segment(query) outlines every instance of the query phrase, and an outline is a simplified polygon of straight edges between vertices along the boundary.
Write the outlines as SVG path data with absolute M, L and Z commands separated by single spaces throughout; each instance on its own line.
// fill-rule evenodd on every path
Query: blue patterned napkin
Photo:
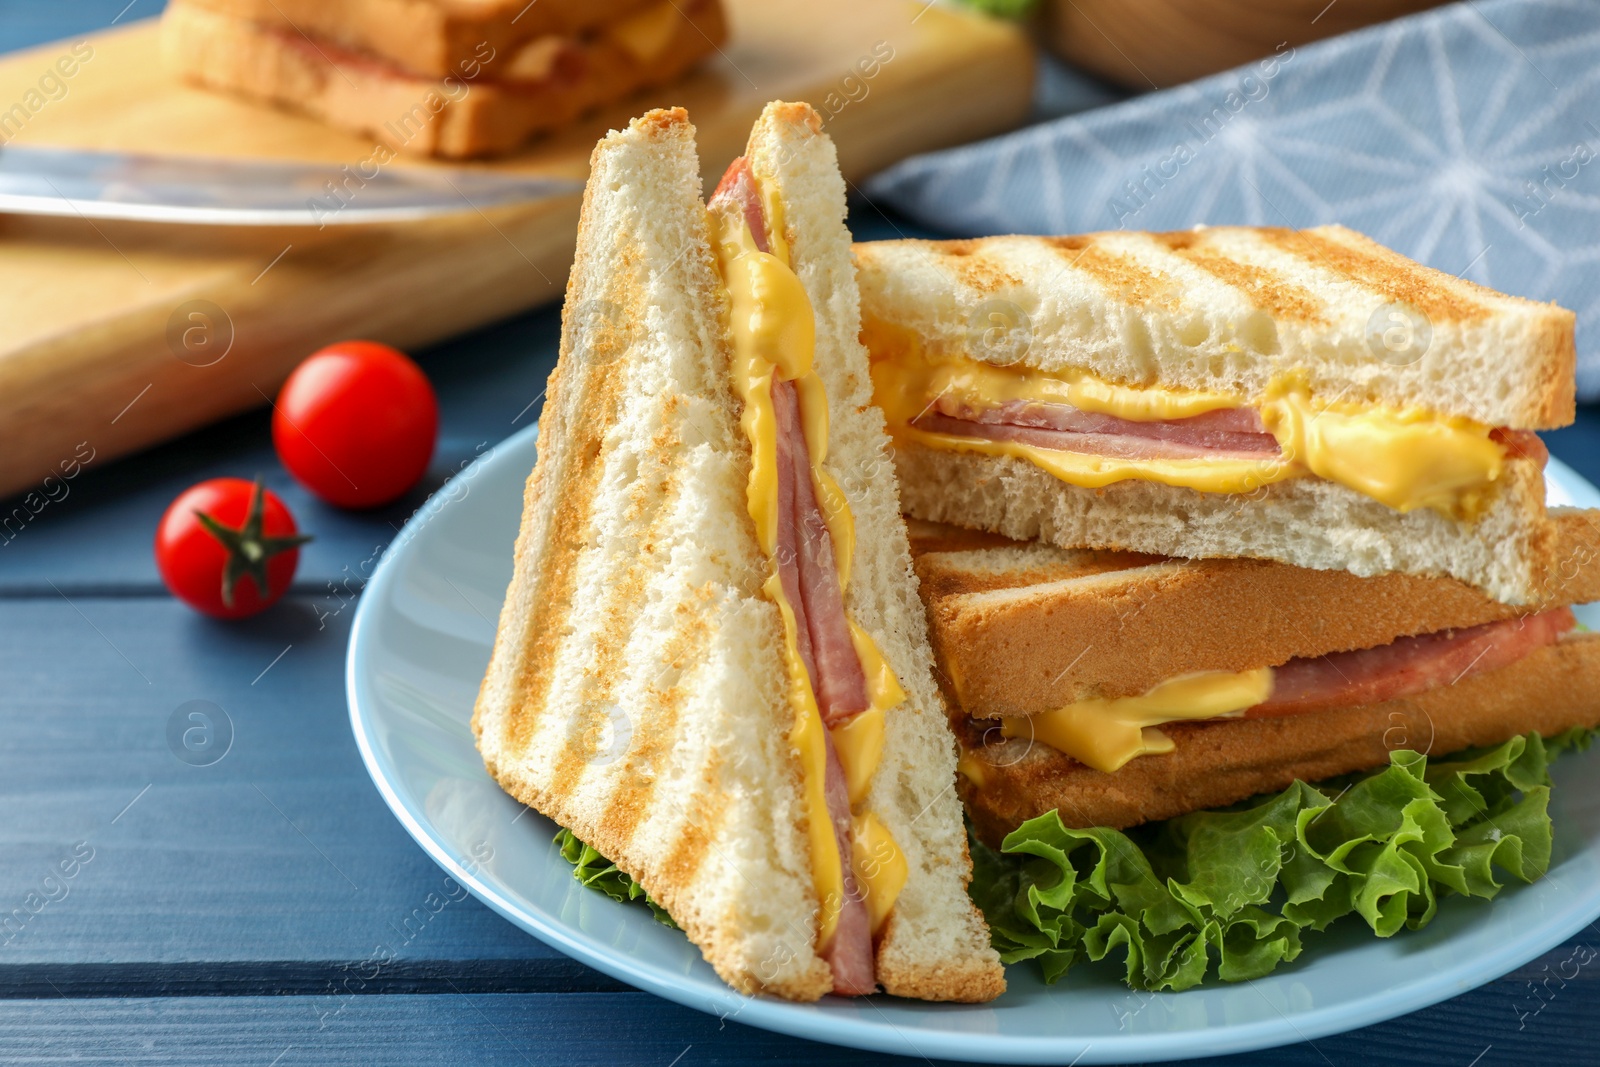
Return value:
M 1339 221 L 1431 266 L 1507 292 L 1557 302 L 1578 312 L 1579 396 L 1600 400 L 1600 10 L 1593 0 L 1469 0 L 1279 54 L 1224 74 L 1030 127 L 1007 136 L 906 160 L 868 182 L 868 195 L 942 231 L 961 233 L 1069 233 L 1108 229 L 1172 230 L 1200 223 L 1306 226 Z

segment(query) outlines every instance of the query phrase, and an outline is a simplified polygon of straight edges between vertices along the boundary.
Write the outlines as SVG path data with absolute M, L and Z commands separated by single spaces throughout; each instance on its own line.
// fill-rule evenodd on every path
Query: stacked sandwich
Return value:
M 1000 959 L 1040 958 L 1053 978 L 1077 956 L 1126 951 L 1129 980 L 1153 989 L 1257 975 L 1300 953 L 1299 933 L 1358 910 L 1381 935 L 1432 917 L 1436 887 L 1491 897 L 1499 868 L 1531 880 L 1550 859 L 1545 756 L 1600 719 L 1600 637 L 1577 632 L 1571 605 L 1600 597 L 1600 513 L 1545 508 L 1540 430 L 1572 417 L 1572 315 L 1428 272 L 1346 231 L 1233 230 L 856 246 L 853 269 L 835 150 L 807 105 L 771 104 L 707 203 L 687 115 L 655 110 L 596 146 L 511 583 L 472 723 L 488 770 L 509 793 L 553 819 L 583 880 L 626 898 L 646 895 L 733 988 L 801 1000 L 884 992 L 933 1000 L 986 1001 L 1005 989 Z M 1158 825 L 1183 858 L 1152 861 L 1119 828 Z M 1029 852 L 1052 869 L 1006 873 L 990 848 Z M 1304 784 L 1393 764 L 1345 793 Z M 1267 805 L 1228 816 L 1206 810 L 1286 787 Z M 1428 769 L 1429 756 L 1499 746 Z M 980 839 L 969 851 L 961 801 Z
M 994 846 L 1029 818 L 1055 811 L 1066 827 L 1128 827 L 1384 764 L 1401 748 L 1434 755 L 1600 723 L 1600 637 L 1576 631 L 1571 605 L 1600 598 L 1600 512 L 1545 508 L 1545 452 L 1535 432 L 1573 418 L 1573 315 L 1559 308 L 1504 296 L 1415 264 L 1339 226 L 1297 231 L 1221 227 L 1180 233 L 862 244 L 855 248 L 877 401 L 887 411 L 907 511 L 925 524 L 916 538 L 933 639 L 963 750 L 959 787 L 979 834 Z
M 504 153 L 598 105 L 674 79 L 718 47 L 727 35 L 720 0 L 540 0 L 172 0 L 164 14 L 163 47 L 170 69 L 195 82 L 307 113 L 329 124 L 374 137 L 390 149 L 416 155 L 461 158 Z
M 733 988 L 802 1000 L 875 991 L 936 1000 L 987 1001 L 1005 988 L 1000 961 L 966 889 L 971 870 L 954 778 L 957 755 L 935 679 L 880 411 L 872 407 L 836 152 L 807 105 L 770 104 L 707 206 L 702 200 L 693 131 L 683 111 L 653 111 L 596 146 L 564 312 L 561 352 L 541 418 L 538 459 L 527 486 L 514 572 L 473 723 L 487 768 L 507 791 L 561 824 L 588 853 L 603 855 L 671 917 Z

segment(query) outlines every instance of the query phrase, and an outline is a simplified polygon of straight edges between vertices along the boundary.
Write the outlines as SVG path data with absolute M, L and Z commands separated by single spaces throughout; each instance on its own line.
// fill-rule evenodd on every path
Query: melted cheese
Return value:
M 642 62 L 655 59 L 664 51 L 673 38 L 681 16 L 676 5 L 668 0 L 657 5 L 649 7 L 616 23 L 609 32 L 635 59 Z
M 970 751 L 964 751 L 959 758 L 957 770 L 959 774 L 965 776 L 978 788 L 983 788 L 988 783 L 988 772 L 986 764 Z
M 764 592 L 780 609 L 785 635 L 783 653 L 794 720 L 789 739 L 799 758 L 814 886 L 818 897 L 818 945 L 826 944 L 836 926 L 844 890 L 843 867 L 825 792 L 827 762 L 825 730 L 804 662 L 798 652 L 796 619 L 776 573 L 771 574 L 764 586 Z
M 872 369 L 875 398 L 885 410 L 894 437 L 934 448 L 1010 456 L 1027 461 L 1070 484 L 1096 489 L 1122 480 L 1139 479 L 1205 492 L 1244 493 L 1290 478 L 1313 476 L 1336 482 L 1403 512 L 1426 506 L 1461 520 L 1476 517 L 1504 466 L 1504 448 L 1490 438 L 1490 428 L 1465 419 L 1421 410 L 1321 403 L 1291 376 L 1273 383 L 1258 407 L 1265 428 L 1277 439 L 1282 454 L 1254 459 L 1127 459 L 1082 454 L 1016 442 L 931 432 L 912 425 L 938 397 L 949 396 L 979 411 L 1013 401 L 1059 404 L 1133 421 L 1168 421 L 1246 405 L 1240 398 L 1214 393 L 1109 383 L 1076 369 L 1050 375 L 1028 368 L 998 367 L 961 356 L 932 356 L 904 342 L 875 347 Z
M 1028 717 L 1007 717 L 1001 722 L 1004 737 L 1037 740 L 1099 771 L 1113 772 L 1140 754 L 1172 752 L 1173 741 L 1155 727 L 1164 723 L 1233 716 L 1269 698 L 1274 676 L 1270 667 L 1240 673 L 1204 672 L 1169 679 L 1139 697 L 1085 699 L 1061 708 Z
M 1400 410 L 1340 405 L 1315 406 L 1304 388 L 1284 382 L 1275 384 L 1261 410 L 1263 422 L 1279 441 L 1284 461 L 1303 463 L 1314 475 L 1342 484 L 1403 512 L 1426 506 L 1456 518 L 1472 518 L 1481 512 L 1487 488 L 1501 476 L 1505 454 L 1502 446 L 1490 438 L 1490 428 L 1463 418 L 1444 416 L 1415 409 Z
M 863 891 L 872 932 L 878 932 L 907 880 L 909 872 L 908 864 L 889 831 L 875 815 L 868 813 L 854 819 L 852 837 L 852 868 Z
M 759 182 L 770 231 L 769 252 L 760 252 L 741 214 L 712 221 L 718 232 L 718 259 L 730 304 L 729 328 L 733 343 L 732 378 L 743 405 L 741 424 L 752 448 L 752 465 L 747 486 L 747 504 L 763 551 L 771 562 L 777 546 L 777 419 L 772 397 L 773 376 L 794 383 L 811 466 L 811 481 L 831 539 L 841 590 L 848 586 L 855 541 L 853 520 L 846 496 L 822 466 L 827 454 L 828 410 L 824 385 L 812 369 L 815 347 L 814 314 L 804 289 L 789 265 L 780 205 Z M 780 609 L 785 635 L 783 651 L 794 723 L 789 737 L 799 757 L 814 884 L 819 902 L 818 945 L 826 944 L 835 930 L 844 890 L 843 866 L 826 799 L 826 731 L 807 670 L 798 650 L 797 621 L 774 565 L 762 591 Z M 869 709 L 830 730 L 845 777 L 852 807 L 863 802 L 882 754 L 885 712 L 905 699 L 905 693 L 873 639 L 852 620 L 847 620 L 855 650 L 867 680 Z M 862 881 L 876 929 L 905 882 L 905 863 L 887 829 L 869 812 L 855 816 L 858 832 L 870 835 L 853 846 L 852 867 L 860 874 L 862 855 L 873 857 L 874 881 Z

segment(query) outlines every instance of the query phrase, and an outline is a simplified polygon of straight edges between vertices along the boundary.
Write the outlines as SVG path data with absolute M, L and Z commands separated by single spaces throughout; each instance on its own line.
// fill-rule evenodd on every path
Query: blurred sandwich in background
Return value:
M 189 81 L 306 113 L 329 124 L 374 137 L 393 150 L 412 155 L 463 158 L 501 154 L 602 104 L 677 78 L 726 40 L 727 26 L 719 0 L 539 0 L 187 0 L 171 0 L 163 19 L 163 49 L 168 67 Z

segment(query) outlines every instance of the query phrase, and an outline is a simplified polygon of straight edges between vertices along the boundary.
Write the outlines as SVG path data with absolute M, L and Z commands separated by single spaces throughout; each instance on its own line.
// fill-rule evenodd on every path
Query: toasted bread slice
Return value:
M 1226 483 L 1252 487 L 1229 492 L 1187 489 L 1181 475 L 1132 459 L 1126 474 L 1089 459 L 1086 474 L 1059 476 L 974 434 L 971 446 L 911 425 L 892 425 L 906 509 L 913 516 L 1073 547 L 1122 550 L 1192 558 L 1251 557 L 1369 576 L 1388 572 L 1453 576 L 1511 604 L 1532 604 L 1554 534 L 1545 514 L 1541 448 L 1525 431 L 1562 425 L 1574 417 L 1573 313 L 1490 291 L 1415 264 L 1340 226 L 1304 231 L 1219 227 L 1169 234 L 1106 233 L 1067 238 L 1002 237 L 956 242 L 893 241 L 856 245 L 863 297 L 863 330 L 874 360 L 890 368 L 930 358 L 966 357 L 1026 384 L 1028 370 L 1066 380 L 1080 375 L 1151 398 L 1209 394 L 1258 411 L 1283 390 L 1348 414 L 1376 407 L 1388 412 L 1386 434 L 1420 415 L 1439 429 L 1507 435 L 1498 470 L 1484 471 L 1470 508 L 1434 510 L 1412 498 L 1395 507 L 1361 491 L 1361 479 L 1347 469 L 1344 484 L 1282 466 L 1258 482 L 1242 475 Z M 1393 454 L 1360 473 L 1377 481 L 1416 473 Z M 1394 331 L 1404 336 L 1393 352 L 1385 339 Z M 1006 326 L 1002 344 L 989 322 Z M 1204 451 L 1187 461 L 1205 468 Z
M 1172 753 L 1141 756 L 1111 774 L 1093 770 L 1041 745 L 1013 739 L 985 747 L 979 739 L 963 758 L 959 788 L 978 835 L 993 848 L 1021 822 L 1055 808 L 1069 826 L 1121 828 L 1225 805 L 1285 787 L 1297 779 L 1312 781 L 1386 765 L 1391 751 L 1405 748 L 1440 757 L 1464 748 L 1494 744 L 1530 730 L 1549 736 L 1571 728 L 1600 726 L 1600 634 L 1575 633 L 1512 664 L 1401 700 L 1282 718 L 1225 720 L 1164 726 L 1176 745 Z
M 645 87 L 670 82 L 716 48 L 727 32 L 719 0 L 690 0 L 671 9 L 672 20 L 662 23 L 658 47 L 644 60 L 619 39 L 609 36 L 560 42 L 560 47 L 535 57 L 539 69 L 526 80 L 507 81 L 507 75 L 529 66 L 507 52 L 482 51 L 464 67 L 443 76 L 417 74 L 327 41 L 218 12 L 189 0 L 173 0 L 163 17 L 163 54 L 168 67 L 188 80 L 308 114 L 328 124 L 373 137 L 391 149 L 408 155 L 469 158 L 510 152 L 535 135 L 562 126 L 592 108 Z
M 972 313 L 989 301 L 1005 301 L 1026 316 L 1026 350 L 1005 349 L 1004 359 L 1049 373 L 1088 367 L 1106 381 L 1229 394 L 1255 403 L 1281 374 L 1298 373 L 1315 396 L 1458 415 L 1489 426 L 1532 430 L 1566 425 L 1575 412 L 1574 314 L 1566 309 L 1507 296 L 1418 264 L 1342 226 L 1301 230 L 1223 226 L 1171 233 L 1110 232 L 1058 238 L 998 237 L 946 242 L 890 241 L 856 245 L 866 333 L 909 335 L 928 347 L 994 360 L 1003 355 L 975 346 Z M 1407 322 L 1386 317 L 1390 309 L 1420 315 L 1397 351 L 1383 347 L 1384 330 Z
M 462 74 L 463 65 L 483 60 L 483 49 L 508 58 L 540 38 L 590 36 L 634 18 L 663 20 L 657 9 L 671 10 L 664 0 L 452 0 L 265 0 L 185 0 L 186 5 L 202 7 L 270 29 L 331 42 L 351 51 L 381 57 L 408 72 L 435 79 Z
M 486 764 L 500 783 L 615 861 L 671 913 L 724 979 L 739 990 L 811 1001 L 832 989 L 831 971 L 815 950 L 818 905 L 813 884 L 779 610 L 761 591 L 769 569 L 745 501 L 752 455 L 732 390 L 726 296 L 711 253 L 690 124 L 677 110 L 652 112 L 596 148 L 564 315 L 562 349 L 542 420 L 539 461 L 528 483 L 516 570 L 473 721 Z M 863 803 L 893 834 L 910 872 L 877 943 L 876 976 L 888 993 L 939 1000 L 988 1000 L 1004 990 L 1003 969 L 964 887 L 971 874 L 954 780 L 956 748 L 936 684 L 879 411 L 871 407 L 836 157 L 815 113 L 803 105 L 769 105 L 750 137 L 750 167 L 781 207 L 792 264 L 815 312 L 816 367 L 831 402 L 825 465 L 846 496 L 857 534 L 845 600 L 848 616 L 873 638 L 909 697 L 887 713 L 882 758 Z M 596 737 L 614 736 L 618 715 L 628 726 L 626 750 L 594 756 Z
M 1600 600 L 1600 510 L 1557 509 L 1551 513 L 1555 535 L 1536 599 L 1524 607 L 1511 607 L 1460 581 L 1393 574 L 1363 579 L 1342 571 L 1319 571 L 1248 559 L 1180 560 L 1123 553 L 1063 549 L 1036 542 L 1016 542 L 927 523 L 915 524 L 913 545 L 935 653 L 965 712 L 976 718 L 1035 714 L 1084 699 L 1140 695 L 1175 676 L 1204 671 L 1239 672 L 1333 652 L 1374 647 L 1408 635 L 1470 627 L 1551 607 Z

